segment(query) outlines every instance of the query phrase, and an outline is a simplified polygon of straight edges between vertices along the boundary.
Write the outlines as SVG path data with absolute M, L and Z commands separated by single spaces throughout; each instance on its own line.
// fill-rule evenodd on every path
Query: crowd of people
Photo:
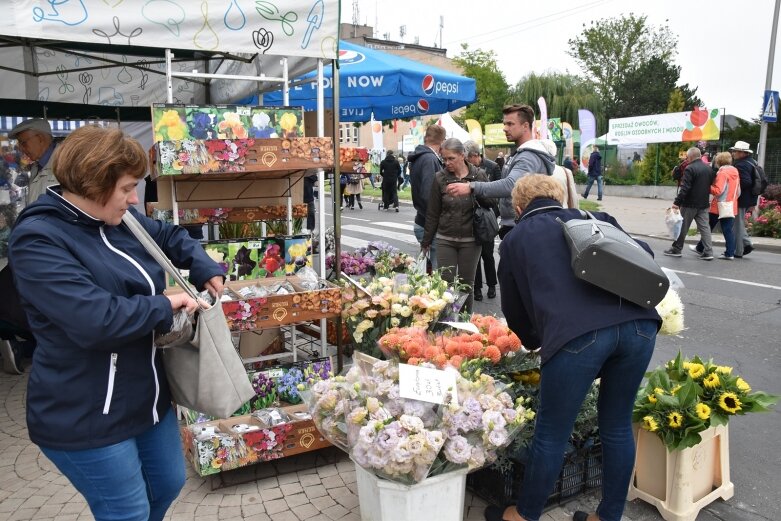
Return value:
M 160 353 L 154 348 L 154 334 L 169 331 L 175 312 L 195 309 L 197 303 L 185 294 L 164 295 L 165 273 L 120 221 L 127 211 L 136 217 L 179 268 L 187 269 L 195 286 L 216 296 L 222 293 L 222 270 L 185 229 L 143 217 L 133 207 L 138 201 L 136 187 L 148 172 L 148 157 L 138 142 L 118 130 L 86 126 L 57 143 L 46 120 L 32 119 L 21 124 L 8 135 L 17 141 L 19 154 L 4 149 L 4 162 L 19 168 L 24 155 L 30 168 L 13 177 L 6 168 L 0 181 L 27 205 L 19 215 L 0 212 L 10 264 L 0 280 L 7 304 L 16 299 L 17 309 L 0 308 L 2 339 L 4 368 L 20 374 L 15 351 L 25 341 L 36 348 L 27 392 L 27 423 L 31 438 L 86 499 L 97 519 L 109 519 L 117 506 L 139 519 L 162 519 L 184 484 L 182 451 Z M 501 308 L 509 327 L 542 356 L 540 403 L 522 491 L 516 505 L 489 506 L 484 514 L 489 521 L 537 521 L 555 482 L 575 419 L 592 381 L 600 376 L 599 427 L 603 448 L 603 494 L 596 513 L 575 512 L 574 521 L 620 521 L 634 461 L 631 415 L 635 394 L 652 355 L 660 316 L 575 277 L 561 224 L 580 217 L 571 159 L 559 166 L 554 142 L 533 138 L 534 112 L 528 105 L 514 104 L 503 109 L 504 136 L 516 146 L 512 154 L 489 160 L 476 142 L 447 138 L 445 128 L 430 124 L 420 145 L 405 158 L 388 151 L 378 167 L 383 195 L 379 209 L 399 211 L 398 191 L 410 186 L 415 213 L 413 230 L 421 251 L 446 280 L 458 284 L 467 294 L 464 311 L 470 312 L 485 283 L 489 300 L 501 296 Z M 711 165 L 696 146 L 688 150 L 674 207 L 682 213 L 682 231 L 664 255 L 681 257 L 688 226 L 695 221 L 702 240 L 693 248 L 702 260 L 714 259 L 711 229 L 720 224 L 727 245 L 720 259 L 739 259 L 753 250 L 743 218 L 757 204 L 753 189 L 756 167 L 747 143 L 740 141 L 728 151 L 716 155 Z M 342 175 L 343 207 L 363 209 L 364 172 Z M 487 210 L 499 221 L 500 261 L 497 269 L 494 256 L 496 242 L 475 229 L 475 209 Z M 594 181 L 602 199 L 601 154 L 594 146 L 589 161 L 589 183 L 582 197 L 587 198 Z M 305 200 L 312 203 L 315 176 L 304 181 Z M 594 212 L 596 218 L 620 228 L 620 224 L 608 213 Z M 314 212 L 309 213 L 306 229 L 314 229 Z M 647 244 L 638 245 L 653 255 Z

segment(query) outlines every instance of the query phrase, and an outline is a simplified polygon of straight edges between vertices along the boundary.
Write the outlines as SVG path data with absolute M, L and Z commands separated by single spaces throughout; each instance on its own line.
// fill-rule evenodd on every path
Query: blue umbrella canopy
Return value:
M 339 119 L 346 122 L 362 122 L 369 121 L 373 112 L 375 120 L 383 120 L 422 116 L 428 114 L 442 114 L 470 104 L 476 100 L 475 80 L 467 77 L 394 55 L 341 41 L 339 53 L 340 82 Z M 316 82 L 311 82 L 290 89 L 289 106 L 303 106 L 305 110 L 316 110 Z M 327 108 L 333 108 L 332 66 L 324 68 L 325 85 L 325 103 Z M 263 105 L 282 106 L 282 94 L 280 90 L 263 95 Z M 307 80 L 316 77 L 316 71 L 296 79 Z

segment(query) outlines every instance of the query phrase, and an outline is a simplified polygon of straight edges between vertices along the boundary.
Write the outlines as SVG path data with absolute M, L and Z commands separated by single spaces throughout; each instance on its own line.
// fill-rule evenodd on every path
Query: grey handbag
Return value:
M 572 219 L 566 222 L 556 218 L 562 228 L 571 253 L 571 264 L 575 276 L 583 280 L 647 309 L 654 308 L 665 296 L 669 287 L 669 279 L 650 254 L 626 233 L 609 223 L 599 220 L 589 212 L 581 212 L 583 219 Z
M 189 343 L 163 350 L 162 354 L 169 386 L 174 400 L 177 404 L 214 417 L 227 418 L 255 395 L 254 391 L 240 357 L 233 345 L 230 332 L 220 303 L 206 307 L 200 299 L 201 307 L 197 314 L 194 336 Z M 129 211 L 123 215 L 123 221 L 154 258 L 177 282 L 190 296 L 197 300 L 197 295 L 153 239 Z

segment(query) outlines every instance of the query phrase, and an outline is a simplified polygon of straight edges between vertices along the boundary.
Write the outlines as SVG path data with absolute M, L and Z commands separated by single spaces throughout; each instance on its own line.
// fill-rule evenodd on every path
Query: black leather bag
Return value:
M 474 203 L 474 212 L 473 227 L 475 239 L 480 243 L 493 242 L 499 230 L 497 219 L 493 211 L 489 208 L 482 208 L 473 197 Z
M 581 212 L 584 218 L 565 221 L 557 218 L 563 229 L 564 236 L 570 249 L 572 269 L 576 277 L 632 302 L 646 309 L 654 308 L 665 296 L 669 287 L 669 281 L 666 275 L 649 253 L 627 234 L 609 223 L 597 219 L 590 212 Z

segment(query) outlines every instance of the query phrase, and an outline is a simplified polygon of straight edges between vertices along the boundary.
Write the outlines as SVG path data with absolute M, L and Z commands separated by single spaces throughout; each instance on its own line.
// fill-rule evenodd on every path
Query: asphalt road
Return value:
M 668 240 L 648 239 L 659 264 L 676 272 L 685 286 L 679 293 L 684 303 L 686 330 L 678 337 L 659 336 L 651 366 L 665 363 L 681 350 L 685 354 L 712 358 L 721 365 L 733 366 L 736 373 L 742 375 L 754 389 L 781 395 L 781 255 L 756 251 L 739 261 L 702 261 L 686 248 L 683 258 L 665 257 L 661 252 L 670 245 Z M 781 481 L 777 469 L 781 468 L 781 408 L 768 413 L 737 417 L 730 424 L 730 457 L 731 479 L 735 486 L 735 496 L 728 502 L 717 501 L 701 512 L 698 521 L 724 520 L 735 521 L 781 520 Z M 365 201 L 363 210 L 345 210 L 342 215 L 342 245 L 347 250 L 375 240 L 383 240 L 410 254 L 417 254 L 418 248 L 412 230 L 415 209 L 402 203 L 400 213 L 378 211 L 376 202 Z M 640 501 L 628 505 L 625 518 L 635 521 L 657 520 L 661 518 L 654 508 Z M 502 314 L 498 298 L 475 303 L 475 311 Z

